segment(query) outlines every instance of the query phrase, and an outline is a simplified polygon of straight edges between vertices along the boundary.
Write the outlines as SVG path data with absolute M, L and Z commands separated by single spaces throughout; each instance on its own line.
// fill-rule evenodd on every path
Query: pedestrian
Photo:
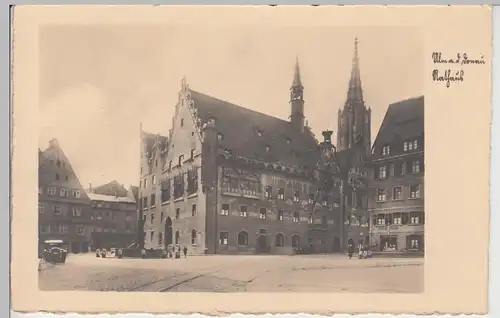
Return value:
M 354 242 L 352 238 L 350 237 L 349 236 L 348 243 L 348 253 L 349 259 L 351 259 L 354 251 Z
M 183 251 L 185 258 L 187 258 L 187 252 L 188 250 L 186 246 L 184 246 Z

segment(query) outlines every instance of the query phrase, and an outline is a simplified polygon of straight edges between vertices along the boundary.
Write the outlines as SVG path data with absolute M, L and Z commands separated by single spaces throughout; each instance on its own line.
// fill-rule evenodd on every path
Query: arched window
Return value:
M 248 233 L 244 231 L 240 231 L 238 235 L 238 245 L 248 245 Z
M 179 244 L 179 239 L 180 235 L 179 231 L 176 231 L 175 236 L 175 244 Z
M 294 247 L 295 248 L 300 246 L 300 237 L 297 235 L 293 235 L 292 238 L 292 247 Z
M 194 228 L 191 233 L 191 243 L 192 245 L 196 245 L 197 243 L 197 232 Z
M 276 236 L 276 247 L 283 247 L 284 245 L 284 235 L 280 233 L 279 232 Z

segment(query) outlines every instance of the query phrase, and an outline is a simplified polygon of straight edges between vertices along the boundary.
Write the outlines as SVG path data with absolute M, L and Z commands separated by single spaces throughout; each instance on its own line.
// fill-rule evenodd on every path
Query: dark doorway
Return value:
M 83 242 L 82 245 L 82 251 L 80 252 L 85 253 L 89 252 L 89 244 L 87 242 Z
M 336 236 L 335 236 L 333 240 L 333 252 L 339 252 L 341 251 L 340 244 L 340 238 Z
M 256 242 L 256 253 L 267 253 L 268 251 L 267 243 L 267 239 L 266 235 L 258 235 Z
M 165 249 L 168 248 L 169 245 L 172 244 L 173 236 L 172 219 L 169 217 L 167 217 L 165 224 L 165 238 L 164 236 L 165 242 Z
M 71 253 L 75 253 L 76 254 L 80 253 L 80 243 L 74 242 L 75 243 L 71 243 Z

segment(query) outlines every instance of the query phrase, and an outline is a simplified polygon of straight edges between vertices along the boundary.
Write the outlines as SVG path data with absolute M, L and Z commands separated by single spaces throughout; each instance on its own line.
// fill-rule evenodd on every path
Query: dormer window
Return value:
M 404 142 L 404 151 L 409 151 L 416 150 L 418 147 L 418 140 L 412 140 Z
M 170 171 L 172 168 L 172 161 L 169 161 L 168 170 Z
M 271 149 L 271 147 L 269 146 L 267 146 L 265 147 L 266 153 L 269 153 Z
M 216 118 L 212 116 L 210 116 L 208 122 L 215 124 L 216 122 Z
M 182 128 L 184 125 L 184 120 L 185 119 L 181 118 L 180 125 Z
M 224 138 L 222 134 L 218 133 L 218 140 L 220 140 L 220 141 L 224 139 L 222 138 Z
M 194 158 L 195 153 L 195 149 L 191 149 L 190 155 L 190 159 L 193 160 Z
M 390 154 L 390 145 L 385 145 L 384 147 L 383 145 L 382 151 L 382 155 L 385 156 Z
M 256 132 L 257 136 L 261 137 L 263 134 L 264 133 L 260 130 L 256 130 Z
M 286 143 L 289 144 L 291 143 L 291 140 L 288 138 L 286 138 Z
M 180 155 L 178 161 L 178 165 L 181 166 L 183 162 L 184 156 L 185 155 Z

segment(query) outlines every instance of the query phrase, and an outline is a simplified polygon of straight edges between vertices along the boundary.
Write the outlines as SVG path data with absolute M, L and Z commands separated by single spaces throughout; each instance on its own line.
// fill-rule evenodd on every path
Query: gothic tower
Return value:
M 305 131 L 304 130 L 304 124 L 305 120 L 304 113 L 304 104 L 303 93 L 304 89 L 301 80 L 298 58 L 296 60 L 294 77 L 292 85 L 290 89 L 290 95 L 291 113 L 290 120 L 291 118 L 291 123 L 295 128 L 301 132 Z
M 340 150 L 351 148 L 356 144 L 363 143 L 366 149 L 366 154 L 370 154 L 371 150 L 371 109 L 366 107 L 363 97 L 363 93 L 361 81 L 358 51 L 358 40 L 355 38 L 351 75 L 348 88 L 347 97 L 343 110 L 338 109 L 337 149 Z

